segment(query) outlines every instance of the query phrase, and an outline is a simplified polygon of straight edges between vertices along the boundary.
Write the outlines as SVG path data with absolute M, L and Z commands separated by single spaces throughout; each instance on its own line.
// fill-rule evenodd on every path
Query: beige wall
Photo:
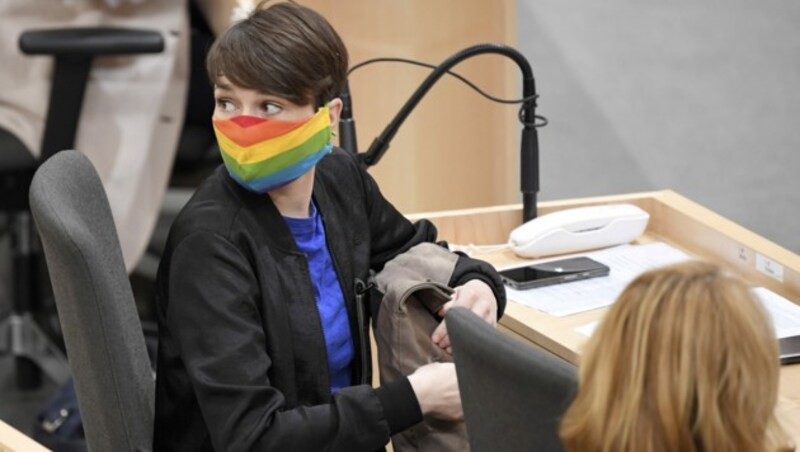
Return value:
M 381 161 L 370 169 L 386 196 L 405 213 L 455 208 L 484 206 L 513 202 L 519 199 L 519 141 L 520 126 L 516 118 L 518 107 L 498 104 L 487 100 L 453 77 L 444 77 L 438 82 L 406 120 Z M 343 38 L 349 50 L 351 66 L 366 59 L 383 56 L 409 58 L 437 64 L 461 49 L 480 43 L 491 42 L 516 46 L 516 2 L 512 0 L 485 1 L 479 0 L 352 0 L 335 2 L 330 0 L 301 0 L 302 4 L 312 7 L 328 18 Z M 359 147 L 364 152 L 428 74 L 428 69 L 398 63 L 380 63 L 359 69 L 350 78 Z M 494 55 L 483 55 L 464 61 L 453 69 L 491 94 L 506 98 L 521 97 L 519 70 L 511 61 Z

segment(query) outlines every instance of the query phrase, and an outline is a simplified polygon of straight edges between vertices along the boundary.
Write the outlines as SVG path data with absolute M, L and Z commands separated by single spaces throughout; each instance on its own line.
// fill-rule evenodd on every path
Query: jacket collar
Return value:
M 254 215 L 259 224 L 264 224 L 264 231 L 271 231 L 266 236 L 268 240 L 272 242 L 274 247 L 288 254 L 300 254 L 293 237 L 281 214 L 270 197 L 265 194 L 257 194 L 246 189 L 233 180 L 227 172 L 223 164 L 218 168 L 218 176 L 223 180 L 225 185 L 241 202 L 245 208 Z
M 347 227 L 348 223 L 347 218 L 343 218 L 343 209 L 336 207 L 329 193 L 330 187 L 326 186 L 324 179 L 320 177 L 320 171 L 316 172 L 314 184 L 313 196 L 324 224 L 328 248 L 332 256 L 346 299 L 350 299 L 351 284 L 355 276 L 353 271 L 352 252 L 352 238 Z
M 342 210 L 334 205 L 324 180 L 317 170 L 314 181 L 313 196 L 324 223 L 328 246 L 337 267 L 346 295 L 350 290 L 349 283 L 355 276 L 353 270 L 353 264 L 349 250 L 352 245 L 352 240 L 346 229 L 347 219 L 342 217 Z M 227 188 L 232 191 L 247 209 L 254 214 L 258 222 L 264 225 L 264 230 L 271 232 L 266 236 L 274 245 L 278 249 L 288 254 L 301 254 L 292 235 L 281 214 L 269 196 L 252 192 L 242 187 L 228 175 L 223 164 L 218 169 L 218 177 L 222 178 Z

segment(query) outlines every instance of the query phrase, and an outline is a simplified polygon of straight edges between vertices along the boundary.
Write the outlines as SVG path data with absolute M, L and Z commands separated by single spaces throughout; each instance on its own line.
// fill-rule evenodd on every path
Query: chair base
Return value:
M 68 380 L 70 373 L 66 358 L 59 348 L 53 344 L 41 328 L 37 325 L 29 314 L 22 314 L 13 313 L 0 322 L 0 354 L 11 353 L 16 359 L 16 370 L 17 386 L 23 390 L 32 390 L 41 386 L 41 375 L 40 370 L 46 374 L 59 386 Z
M 34 302 L 39 299 L 41 290 L 38 286 L 40 270 L 37 266 L 36 238 L 33 231 L 29 212 L 17 212 L 10 220 L 9 232 L 11 240 L 13 284 L 12 307 L 10 315 L 0 321 L 0 354 L 10 354 L 15 357 L 15 367 L 17 387 L 22 390 L 31 390 L 39 388 L 42 382 L 42 371 L 49 375 L 58 385 L 66 381 L 70 374 L 66 359 L 60 348 L 52 342 L 50 338 L 34 320 L 32 314 L 38 304 Z

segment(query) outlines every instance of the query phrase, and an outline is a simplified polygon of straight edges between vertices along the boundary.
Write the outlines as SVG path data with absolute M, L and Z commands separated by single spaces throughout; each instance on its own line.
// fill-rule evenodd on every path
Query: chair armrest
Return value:
M 156 53 L 163 51 L 164 47 L 164 40 L 159 32 L 147 30 L 101 27 L 91 28 L 73 28 L 32 30 L 21 33 L 19 40 L 19 46 L 23 53 L 32 55 L 77 56 L 88 57 L 102 55 L 114 55 Z

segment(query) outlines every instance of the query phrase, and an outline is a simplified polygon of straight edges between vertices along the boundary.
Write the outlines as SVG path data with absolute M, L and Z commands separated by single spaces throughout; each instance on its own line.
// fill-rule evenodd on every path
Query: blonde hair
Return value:
M 759 451 L 794 450 L 774 417 L 778 394 L 779 366 L 777 343 L 769 318 L 744 281 L 726 274 L 716 265 L 698 261 L 690 261 L 648 272 L 635 279 L 624 291 L 608 312 L 582 354 L 579 376 L 581 388 L 562 421 L 561 436 L 567 450 L 608 452 L 703 451 Z

